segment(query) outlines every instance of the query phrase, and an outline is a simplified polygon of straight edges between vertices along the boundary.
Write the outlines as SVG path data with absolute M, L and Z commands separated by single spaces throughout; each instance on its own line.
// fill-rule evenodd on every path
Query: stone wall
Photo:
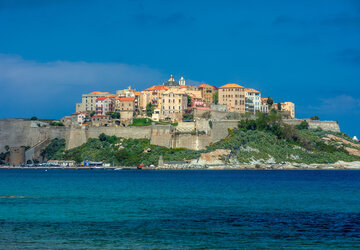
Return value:
M 48 139 L 64 138 L 68 128 L 62 127 L 54 127 L 50 126 L 46 123 L 38 121 L 33 121 L 22 119 L 4 119 L 0 121 L 0 152 L 5 152 L 4 145 L 8 145 L 11 147 L 15 147 L 28 146 L 32 147 L 41 142 Z
M 119 137 L 139 139 L 144 138 L 151 138 L 151 126 L 142 126 L 140 127 L 90 127 L 85 129 L 83 128 L 71 128 L 68 134 L 65 139 L 66 139 L 66 148 L 69 149 L 82 145 L 84 143 L 86 143 L 89 138 L 97 138 L 102 133 L 111 136 L 115 136 Z
M 298 119 L 284 119 L 284 122 L 290 125 L 294 125 L 292 126 L 298 125 L 304 120 L 306 120 L 308 122 L 309 126 L 310 129 L 314 129 L 321 128 L 322 130 L 336 132 L 340 132 L 340 128 L 338 122 L 336 121 L 324 121 L 305 119 L 302 120 Z
M 238 121 L 236 120 L 224 120 L 222 121 L 212 121 L 211 140 L 212 142 L 216 142 L 224 138 L 228 135 L 228 129 L 233 129 L 237 127 L 238 125 Z
M 152 125 L 151 141 L 150 142 L 151 144 L 156 145 L 162 146 L 170 148 L 174 145 L 171 144 L 173 143 L 172 138 L 173 140 L 172 136 L 174 133 L 174 127 L 170 125 Z

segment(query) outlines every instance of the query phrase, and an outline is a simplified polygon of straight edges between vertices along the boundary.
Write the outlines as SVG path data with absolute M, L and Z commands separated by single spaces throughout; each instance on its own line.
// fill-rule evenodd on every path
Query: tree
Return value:
M 214 104 L 218 104 L 218 92 L 215 92 L 213 95 L 213 100 Z
M 281 102 L 277 103 L 277 108 L 280 112 L 282 110 L 281 103 L 279 103 Z
M 5 145 L 4 147 L 6 151 L 7 152 L 8 152 L 10 148 L 9 145 Z
M 106 141 L 107 140 L 107 136 L 103 133 L 102 132 L 99 136 L 99 140 L 102 141 Z
M 35 116 L 33 116 L 33 118 L 32 116 L 30 120 L 37 120 L 39 119 Z
M 300 124 L 295 127 L 299 130 L 305 130 L 309 128 L 309 123 L 308 125 L 307 121 L 303 120 Z
M 146 109 L 146 113 L 148 117 L 151 117 L 154 111 L 154 107 L 151 102 L 147 104 Z
M 95 111 L 93 111 L 90 113 L 90 117 L 93 117 L 95 115 Z
M 188 94 L 187 96 L 187 106 L 190 107 L 192 106 L 192 99 Z
M 272 107 L 270 106 L 272 106 L 274 102 L 272 98 L 270 97 L 268 97 L 267 102 L 268 106 Z
M 313 120 L 317 120 L 321 119 L 317 116 L 314 116 L 309 119 Z

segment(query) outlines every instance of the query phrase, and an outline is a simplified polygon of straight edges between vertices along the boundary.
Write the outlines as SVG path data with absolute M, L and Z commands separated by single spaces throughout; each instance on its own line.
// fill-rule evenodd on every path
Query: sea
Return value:
M 0 249 L 345 249 L 360 248 L 360 171 L 261 171 L 203 171 L 108 170 L 100 169 L 86 170 L 64 169 L 0 169 Z

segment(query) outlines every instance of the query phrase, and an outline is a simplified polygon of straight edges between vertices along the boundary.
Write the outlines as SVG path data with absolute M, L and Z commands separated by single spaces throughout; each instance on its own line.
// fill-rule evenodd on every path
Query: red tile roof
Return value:
M 108 98 L 108 96 L 103 96 L 105 97 L 99 97 L 95 100 L 98 101 L 102 101 Z
M 249 93 L 260 93 L 260 92 L 254 89 L 249 88 L 251 89 L 246 88 L 245 91 Z
M 227 88 L 245 88 L 237 84 L 231 83 L 232 84 L 227 84 L 220 87 L 220 89 Z
M 118 98 L 118 100 L 123 101 L 133 101 L 136 99 L 133 97 L 121 97 L 123 98 Z
M 144 90 L 144 91 L 148 91 L 161 90 L 168 90 L 169 88 L 165 86 L 161 85 L 159 86 L 153 86 L 149 88 Z
M 111 94 L 108 92 L 94 91 L 88 94 L 91 94 L 89 95 L 103 94 Z
M 95 115 L 92 117 L 109 117 L 109 115 Z

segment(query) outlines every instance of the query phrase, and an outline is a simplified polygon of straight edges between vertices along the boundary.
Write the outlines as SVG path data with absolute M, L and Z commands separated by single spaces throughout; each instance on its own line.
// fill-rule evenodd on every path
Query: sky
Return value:
M 251 1 L 209 0 L 176 1 L 106 0 L 0 0 L 0 118 L 25 118 L 33 116 L 58 119 L 75 111 L 75 103 L 81 101 L 81 94 L 97 90 L 114 92 L 129 86 L 141 90 L 147 87 L 165 82 L 172 73 L 177 81 L 182 75 L 189 84 L 208 83 L 219 87 L 227 83 L 235 83 L 261 91 L 263 97 L 271 97 L 277 102 L 291 101 L 295 103 L 296 115 L 299 119 L 317 115 L 323 120 L 337 120 L 343 132 L 360 137 L 360 0 L 309 0 L 277 1 L 255 0 Z

